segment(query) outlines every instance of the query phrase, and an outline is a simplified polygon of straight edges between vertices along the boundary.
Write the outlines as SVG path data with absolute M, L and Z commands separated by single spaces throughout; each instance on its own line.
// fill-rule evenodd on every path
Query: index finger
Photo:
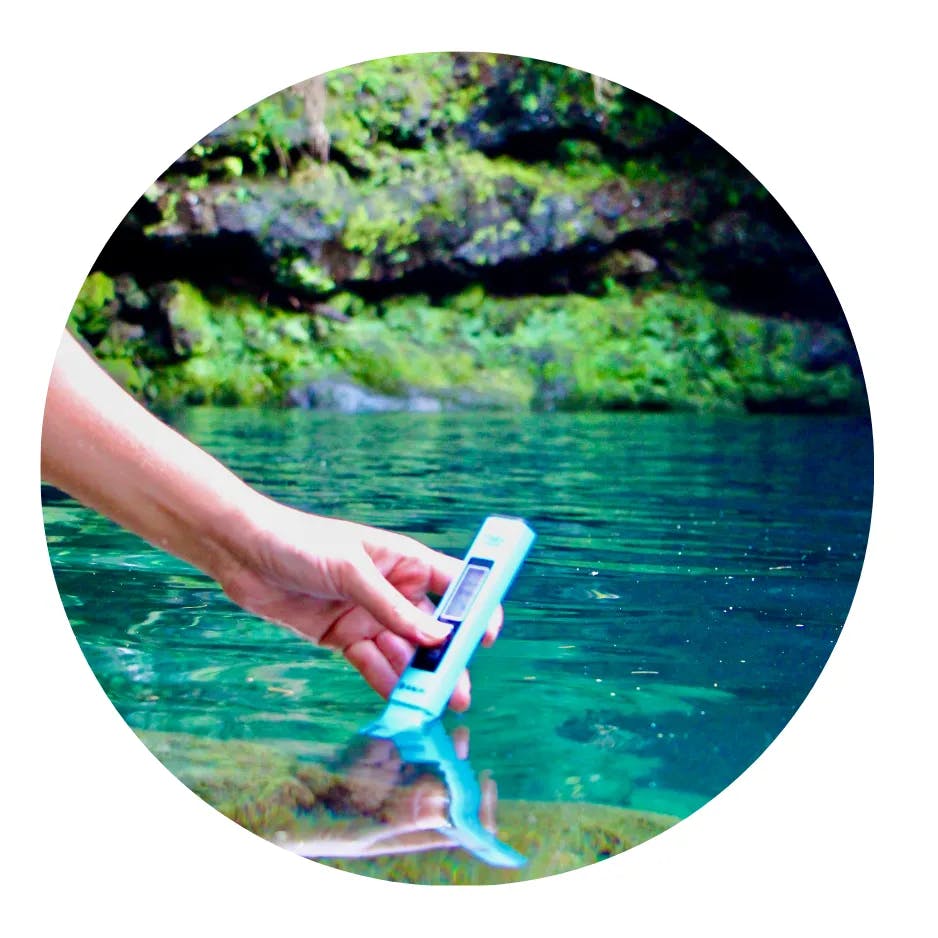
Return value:
M 442 596 L 452 581 L 463 567 L 463 560 L 426 548 L 423 554 L 422 558 L 427 565 L 429 571 L 428 592 Z
M 392 564 L 402 561 L 417 561 L 423 569 L 427 581 L 423 584 L 425 592 L 441 596 L 462 567 L 463 561 L 457 558 L 433 549 L 409 536 L 376 528 L 362 528 L 363 544 L 366 552 L 377 565 L 389 560 Z

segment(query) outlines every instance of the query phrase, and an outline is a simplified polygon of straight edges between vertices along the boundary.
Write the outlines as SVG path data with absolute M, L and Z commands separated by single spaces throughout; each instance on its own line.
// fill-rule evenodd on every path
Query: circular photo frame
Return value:
M 156 757 L 203 800 L 259 836 L 320 862 L 372 877 L 421 884 L 489 884 L 541 878 L 595 863 L 650 839 L 708 803 L 759 757 L 804 701 L 838 639 L 856 590 L 869 532 L 873 480 L 872 433 L 862 368 L 844 313 L 820 263 L 792 220 L 761 183 L 715 141 L 669 109 L 613 82 L 554 63 L 499 54 L 439 52 L 374 60 L 312 78 L 262 100 L 206 135 L 147 188 L 103 248 L 75 302 L 53 374 L 43 433 L 43 511 L 56 584 L 83 653 L 117 711 Z M 478 596 L 458 592 L 463 560 L 480 595 L 486 588 L 474 537 L 489 516 L 522 518 L 537 536 L 460 661 L 447 712 L 373 730 L 424 647 L 453 648 Z M 472 656 L 472 687 L 461 667 Z

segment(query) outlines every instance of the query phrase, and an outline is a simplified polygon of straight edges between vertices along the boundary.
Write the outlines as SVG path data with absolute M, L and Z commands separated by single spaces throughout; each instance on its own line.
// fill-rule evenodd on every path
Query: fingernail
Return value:
M 451 630 L 451 626 L 436 619 L 428 619 L 420 629 L 421 633 L 424 637 L 434 641 L 440 640 L 448 636 Z

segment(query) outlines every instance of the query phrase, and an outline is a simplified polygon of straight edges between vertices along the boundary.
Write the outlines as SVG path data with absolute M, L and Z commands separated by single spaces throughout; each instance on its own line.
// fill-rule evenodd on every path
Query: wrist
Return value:
M 214 492 L 215 497 L 201 504 L 196 515 L 196 523 L 203 546 L 200 552 L 203 561 L 197 565 L 223 586 L 235 580 L 241 571 L 256 568 L 270 538 L 270 512 L 276 503 L 231 474 L 223 489 Z

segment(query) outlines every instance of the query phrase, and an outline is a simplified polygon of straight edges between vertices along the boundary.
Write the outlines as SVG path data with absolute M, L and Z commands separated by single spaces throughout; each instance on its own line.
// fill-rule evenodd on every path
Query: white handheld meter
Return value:
M 487 518 L 474 539 L 464 559 L 463 567 L 443 596 L 434 614 L 438 620 L 451 626 L 451 633 L 438 645 L 419 648 L 392 692 L 385 712 L 377 722 L 364 730 L 368 735 L 391 736 L 405 729 L 421 725 L 440 716 L 447 704 L 462 673 L 484 634 L 491 618 L 504 597 L 535 539 L 534 532 L 522 519 L 495 515 Z

